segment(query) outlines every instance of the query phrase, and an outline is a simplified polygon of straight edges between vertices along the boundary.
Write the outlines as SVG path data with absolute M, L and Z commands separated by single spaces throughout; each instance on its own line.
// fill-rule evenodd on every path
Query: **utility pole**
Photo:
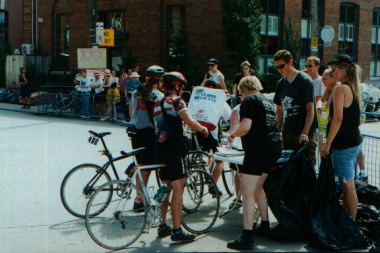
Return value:
M 97 45 L 96 40 L 96 25 L 98 13 L 97 9 L 98 1 L 99 0 L 89 0 L 90 9 L 90 13 L 89 32 L 89 37 L 90 45 Z
M 319 8 L 318 7 L 318 0 L 310 0 L 311 2 L 310 6 L 311 24 L 311 41 L 310 54 L 313 55 L 317 56 L 318 55 L 319 35 L 319 31 L 318 12 Z

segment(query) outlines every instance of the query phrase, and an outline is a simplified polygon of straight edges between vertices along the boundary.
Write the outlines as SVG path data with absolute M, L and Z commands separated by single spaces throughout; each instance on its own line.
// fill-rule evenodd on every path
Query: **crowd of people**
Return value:
M 273 57 L 274 66 L 282 77 L 277 85 L 273 102 L 259 92 L 263 89 L 259 79 L 255 75 L 248 60 L 241 63 L 241 72 L 234 80 L 231 103 L 220 108 L 222 119 L 230 122 L 231 126 L 227 138 L 229 143 L 233 143 L 237 138 L 241 138 L 242 147 L 245 153 L 243 165 L 239 167 L 239 177 L 235 178 L 236 191 L 241 192 L 242 200 L 237 200 L 243 208 L 243 232 L 236 240 L 227 243 L 227 247 L 234 249 L 252 249 L 254 245 L 253 234 L 264 235 L 270 232 L 270 224 L 268 214 L 268 203 L 263 186 L 268 173 L 281 155 L 282 149 L 295 149 L 302 143 L 307 143 L 308 155 L 311 164 L 315 166 L 317 142 L 320 147 L 320 154 L 324 157 L 331 156 L 336 174 L 339 178 L 343 193 L 343 205 L 348 215 L 355 221 L 358 203 L 354 183 L 356 162 L 364 164 L 364 158 L 361 149 L 362 138 L 359 130 L 361 110 L 361 100 L 359 88 L 359 66 L 353 62 L 353 58 L 347 55 L 339 55 L 335 60 L 328 63 L 329 67 L 324 72 L 323 76 L 319 76 L 320 59 L 315 56 L 309 56 L 305 70 L 301 71 L 295 68 L 291 53 L 286 50 L 279 50 Z M 193 119 L 187 108 L 187 100 L 182 97 L 187 81 L 183 74 L 175 71 L 166 72 L 161 66 L 153 65 L 146 70 L 146 81 L 138 86 L 126 89 L 125 96 L 131 99 L 129 110 L 132 124 L 138 130 L 132 138 L 132 148 L 146 147 L 146 150 L 137 156 L 137 163 L 147 164 L 157 161 L 168 165 L 159 172 L 163 182 L 169 185 L 172 196 L 170 203 L 173 217 L 173 227 L 166 225 L 166 217 L 169 201 L 170 191 L 162 206 L 164 218 L 158 229 L 158 237 L 170 236 L 173 241 L 191 242 L 195 236 L 185 233 L 181 230 L 182 198 L 184 187 L 184 169 L 183 158 L 186 153 L 183 149 L 183 122 L 191 129 L 197 133 L 201 145 L 207 151 L 216 152 L 221 145 L 217 129 L 209 129 Z M 218 61 L 212 57 L 208 62 L 209 68 L 201 85 L 205 87 L 226 90 L 224 76 L 218 68 Z M 217 182 L 224 167 L 223 161 L 216 161 L 212 177 Z M 253 230 L 253 218 L 256 204 L 260 213 L 261 225 Z M 143 211 L 144 207 L 141 199 L 135 198 L 133 209 L 137 212 Z M 322 113 L 329 114 L 326 121 L 317 120 Z M 220 190 L 210 188 L 208 193 L 221 195 Z M 144 182 L 148 182 L 150 172 L 143 172 Z M 316 136 L 318 128 L 320 137 Z

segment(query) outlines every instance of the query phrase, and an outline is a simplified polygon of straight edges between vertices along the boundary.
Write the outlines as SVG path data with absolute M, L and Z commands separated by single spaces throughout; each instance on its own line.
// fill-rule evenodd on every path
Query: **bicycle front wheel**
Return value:
M 185 181 L 184 200 L 184 210 L 182 222 L 183 227 L 190 232 L 196 234 L 201 234 L 207 232 L 214 224 L 219 215 L 220 199 L 218 193 L 214 196 L 210 194 L 208 189 L 212 187 L 216 190 L 216 185 L 209 173 L 202 169 L 188 170 Z
M 79 218 L 84 218 L 85 214 L 86 206 L 89 199 L 96 190 L 102 185 L 107 182 L 111 180 L 110 175 L 105 171 L 100 175 L 101 167 L 95 164 L 82 164 L 77 166 L 70 170 L 64 178 L 61 185 L 60 192 L 61 200 L 63 205 L 68 212 L 73 215 Z M 112 192 L 107 192 L 106 198 L 107 200 L 104 204 L 104 206 L 98 206 L 97 210 L 93 209 L 92 216 L 96 216 L 104 210 L 112 197 Z
M 144 199 L 141 193 L 129 180 L 125 181 L 121 180 L 115 180 L 104 184 L 93 194 L 88 203 L 86 210 L 86 227 L 90 236 L 97 244 L 106 249 L 115 250 L 126 248 L 138 239 L 144 231 L 146 224 L 146 216 L 144 212 L 140 213 L 133 212 L 134 197 L 138 196 Z M 99 205 L 104 207 L 104 198 L 103 193 L 108 191 L 114 192 L 112 193 L 113 198 L 102 214 L 96 217 L 91 216 L 90 214 L 97 210 Z

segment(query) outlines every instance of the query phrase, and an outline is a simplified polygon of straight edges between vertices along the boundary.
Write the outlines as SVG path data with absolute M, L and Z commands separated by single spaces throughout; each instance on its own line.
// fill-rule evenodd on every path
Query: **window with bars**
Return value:
M 168 5 L 170 6 L 166 6 L 166 34 L 165 47 L 167 51 L 167 53 L 171 56 L 176 56 L 177 53 L 176 53 L 178 45 L 178 38 L 182 36 L 184 32 L 185 24 L 185 6 L 183 5 Z
M 338 54 L 347 54 L 351 56 L 356 60 L 358 55 L 358 35 L 359 23 L 358 19 L 359 11 L 359 6 L 349 3 L 342 3 L 340 6 L 340 19 L 338 35 Z
M 371 51 L 370 74 L 370 77 L 373 77 L 380 78 L 380 8 L 375 8 L 373 11 L 373 18 L 372 35 L 371 42 L 372 46 Z
M 260 30 L 262 46 L 261 50 L 261 54 L 258 59 L 258 74 L 263 75 L 267 73 L 269 68 L 273 65 L 273 56 L 276 52 L 281 46 L 281 35 L 282 31 L 281 29 L 280 22 L 282 22 L 284 9 L 284 0 L 262 0 L 260 1 L 263 13 L 260 18 L 261 22 L 261 28 Z
M 7 11 L 3 10 L 0 10 L 0 49 L 5 47 L 5 46 L 8 42 L 8 15 Z

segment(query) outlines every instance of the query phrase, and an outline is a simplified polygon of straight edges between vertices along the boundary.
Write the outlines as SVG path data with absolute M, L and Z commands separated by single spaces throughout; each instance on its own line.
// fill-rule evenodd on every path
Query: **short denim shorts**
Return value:
M 355 173 L 355 169 L 357 161 L 357 157 L 359 153 L 361 150 L 361 143 L 360 145 L 352 147 L 345 149 L 332 149 L 332 151 L 331 155 L 333 163 L 335 174 L 337 176 L 344 178 L 346 182 L 354 178 Z

